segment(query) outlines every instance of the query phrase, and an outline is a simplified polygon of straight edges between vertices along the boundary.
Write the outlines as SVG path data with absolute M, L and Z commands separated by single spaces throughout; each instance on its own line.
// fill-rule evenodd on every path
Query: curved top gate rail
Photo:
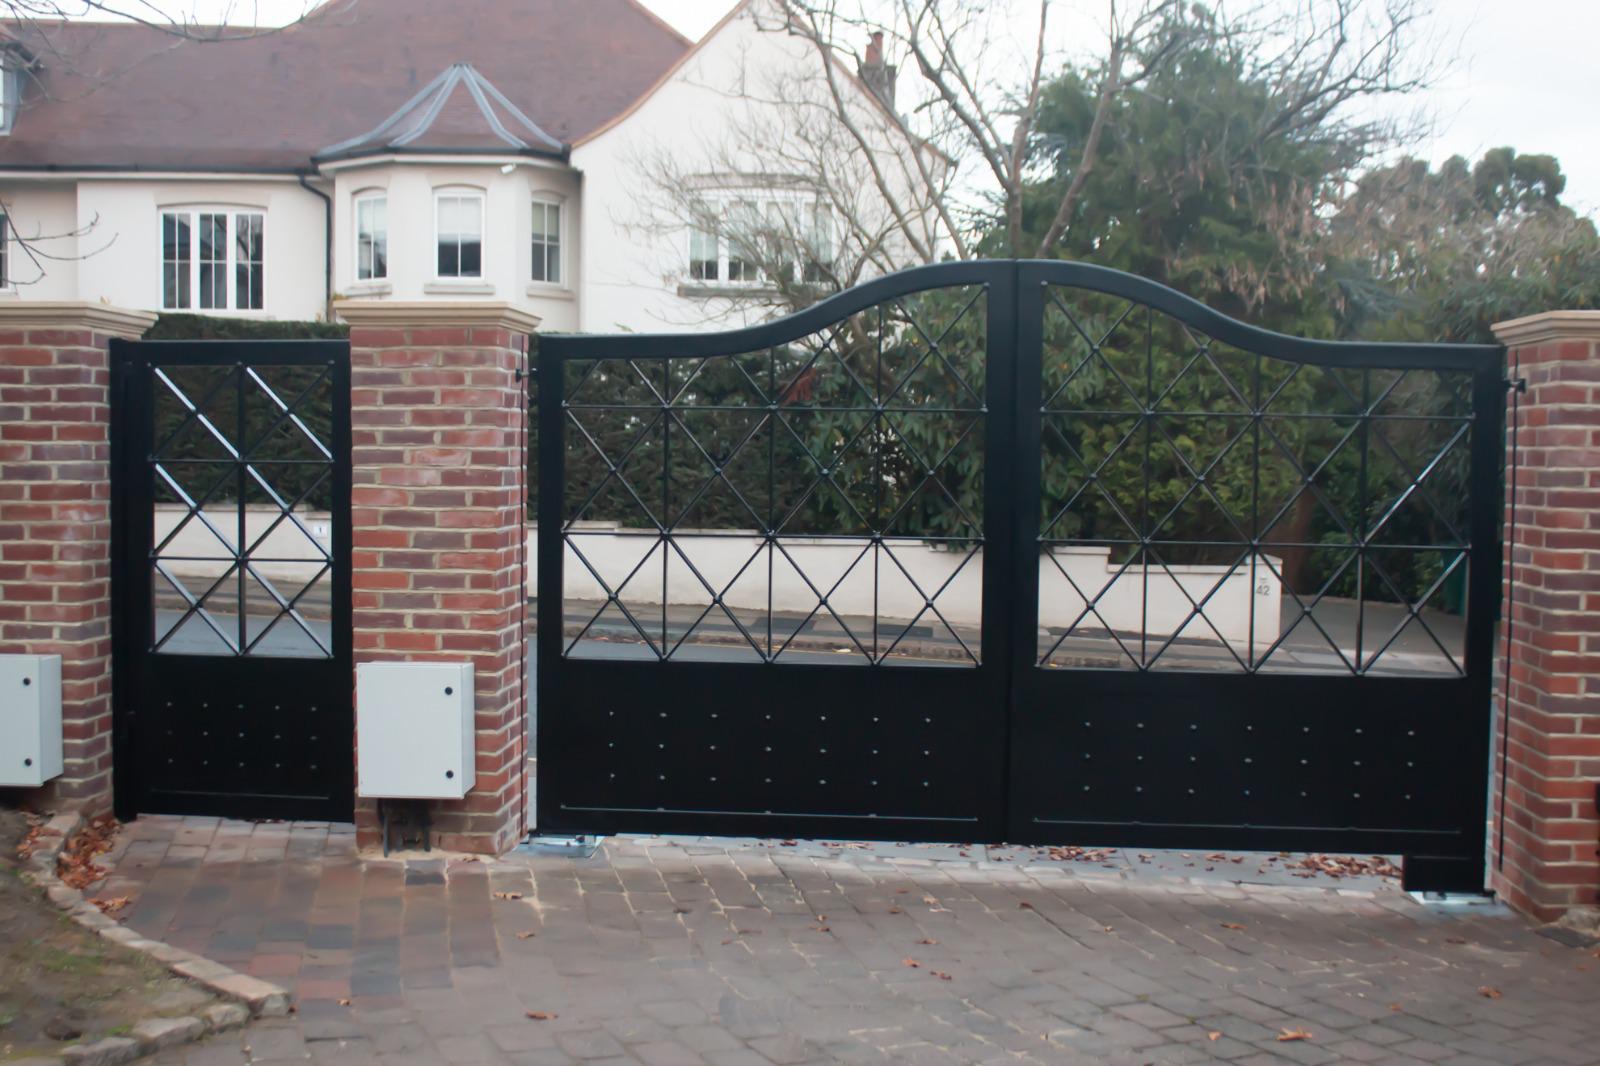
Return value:
M 546 340 L 559 339 L 562 352 L 572 358 L 600 358 L 639 359 L 733 355 L 790 343 L 891 298 L 944 287 L 989 284 L 1015 277 L 1020 284 L 1057 284 L 1126 299 L 1161 312 L 1220 341 L 1250 353 L 1297 363 L 1353 368 L 1476 371 L 1497 367 L 1505 348 L 1491 344 L 1414 343 L 1321 340 L 1280 333 L 1239 321 L 1163 284 L 1130 273 L 1088 263 L 1046 260 L 972 260 L 919 266 L 881 277 L 831 296 L 802 311 L 752 326 L 708 333 L 586 334 L 546 335 Z

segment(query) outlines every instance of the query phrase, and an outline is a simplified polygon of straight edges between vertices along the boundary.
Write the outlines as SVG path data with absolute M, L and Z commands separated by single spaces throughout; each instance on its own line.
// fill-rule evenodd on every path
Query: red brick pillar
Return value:
M 1555 919 L 1574 907 L 1591 907 L 1600 901 L 1600 815 L 1595 807 L 1600 780 L 1600 311 L 1546 313 L 1496 325 L 1495 334 L 1507 346 L 1510 371 L 1527 379 L 1527 392 L 1520 397 L 1515 540 L 1507 539 L 1511 581 L 1509 676 L 1501 678 L 1500 698 L 1509 684 L 1509 741 L 1504 748 L 1507 783 L 1501 796 L 1501 761 L 1495 761 L 1495 813 L 1494 840 L 1504 839 L 1493 864 L 1493 889 L 1512 906 L 1541 920 Z
M 334 310 L 351 325 L 353 489 L 353 625 L 355 661 L 472 661 L 476 671 L 476 787 L 463 801 L 434 803 L 431 813 L 438 847 L 497 855 L 513 845 L 526 828 L 525 731 L 528 702 L 524 644 L 526 464 L 526 341 L 539 319 L 504 303 L 340 301 Z M 366 844 L 377 841 L 375 803 L 357 800 L 358 838 Z
M 41 807 L 77 807 L 92 815 L 108 810 L 112 802 L 111 705 L 109 339 L 140 336 L 157 316 L 84 302 L 17 302 L 0 305 L 0 653 L 62 656 L 63 774 L 27 798 Z

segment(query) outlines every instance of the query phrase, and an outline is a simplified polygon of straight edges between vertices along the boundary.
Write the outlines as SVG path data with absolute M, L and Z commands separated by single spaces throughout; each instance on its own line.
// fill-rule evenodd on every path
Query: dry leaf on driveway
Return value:
M 903 958 L 903 965 L 912 968 L 920 968 L 921 964 L 918 960 L 910 957 Z
M 946 972 L 934 970 L 929 972 L 934 976 L 941 980 L 946 981 L 952 980 L 952 975 Z
M 1220 923 L 1222 928 L 1233 930 L 1243 930 L 1247 927 L 1244 924 L 1232 922 L 1225 922 Z
M 492 893 L 493 898 L 503 900 L 519 900 L 523 898 L 522 892 L 502 891 L 496 891 Z
M 525 1013 L 527 1018 L 535 1020 L 551 1020 L 558 1017 L 557 1012 L 551 1012 L 532 1010 L 527 1010 Z
M 535 931 L 530 930 L 526 930 L 516 934 L 517 938 L 520 940 L 531 938 L 537 935 Z
M 940 942 L 937 939 L 925 937 L 917 941 L 918 944 L 923 945 L 936 945 Z
M 1312 1034 L 1304 1029 L 1294 1028 L 1287 1028 L 1280 1030 L 1277 1038 L 1278 1042 L 1308 1041 L 1312 1039 Z
M 1485 985 L 1487 986 L 1481 986 L 1477 989 L 1478 994 L 1486 998 L 1495 999 L 1501 998 L 1502 994 L 1500 990 L 1494 987 Z
M 1219 1031 L 1211 1031 L 1207 1033 L 1208 1041 L 1214 1042 L 1220 1039 L 1223 1034 Z

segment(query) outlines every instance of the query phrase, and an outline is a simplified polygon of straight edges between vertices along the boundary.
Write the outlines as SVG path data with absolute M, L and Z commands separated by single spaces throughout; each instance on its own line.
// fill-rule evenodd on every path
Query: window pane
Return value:
M 718 259 L 717 238 L 715 233 L 705 229 L 693 229 L 690 238 L 690 277 L 696 280 L 718 280 Z
M 227 220 L 224 214 L 200 214 L 199 219 L 199 279 L 200 283 L 199 306 L 203 309 L 225 308 L 227 304 Z
M 236 215 L 235 270 L 236 274 L 235 307 L 242 309 L 261 309 L 263 305 L 263 262 L 264 258 L 263 239 L 263 216 L 258 213 Z
M 460 247 L 460 277 L 481 277 L 481 242 L 477 239 L 469 239 L 463 238 Z
M 727 277 L 730 282 L 754 281 L 757 273 L 755 249 L 760 229 L 760 222 L 754 205 L 747 202 L 738 202 L 730 212 L 731 226 L 728 243 L 728 266 Z
M 450 277 L 459 276 L 460 254 L 459 245 L 453 240 L 447 241 L 441 236 L 438 246 L 438 276 L 443 277 Z
M 191 281 L 190 216 L 184 213 L 167 212 L 162 217 L 163 307 L 171 309 L 183 309 L 191 306 Z

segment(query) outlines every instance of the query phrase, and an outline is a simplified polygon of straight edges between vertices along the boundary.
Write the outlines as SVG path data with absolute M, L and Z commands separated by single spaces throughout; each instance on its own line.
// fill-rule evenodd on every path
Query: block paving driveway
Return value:
M 1256 861 L 1215 872 L 1185 863 L 1151 871 L 1132 861 L 1037 861 L 1031 849 L 1002 854 L 911 849 L 613 839 L 592 857 L 514 855 L 498 862 L 357 856 L 349 827 L 144 817 L 128 827 L 101 895 L 132 896 L 125 918 L 133 928 L 291 987 L 297 1011 L 148 1060 L 186 1066 L 244 1062 L 642 1064 L 1179 1062 L 1600 1063 L 1600 957 L 1541 936 L 1527 922 L 1496 907 L 1425 907 L 1376 879 L 1235 885 L 1227 877 L 1253 877 Z

